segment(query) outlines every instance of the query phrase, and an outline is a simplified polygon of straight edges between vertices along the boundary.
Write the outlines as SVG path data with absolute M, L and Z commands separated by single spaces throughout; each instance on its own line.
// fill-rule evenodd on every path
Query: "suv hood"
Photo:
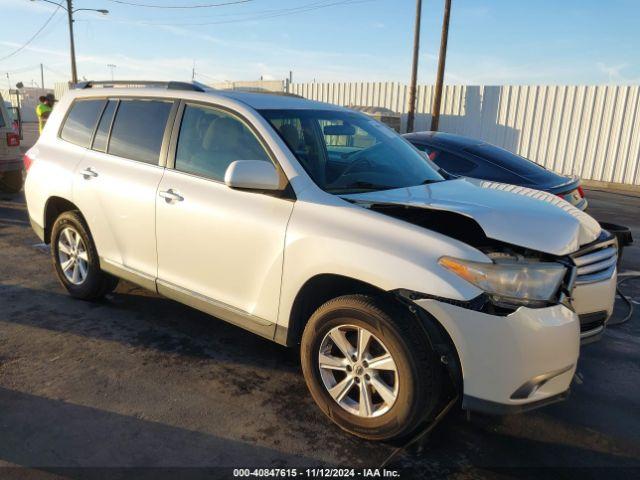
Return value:
M 345 195 L 340 196 L 352 202 L 367 205 L 377 204 L 398 205 L 453 212 L 469 217 L 476 221 L 488 238 L 546 253 L 560 256 L 575 252 L 583 245 L 598 239 L 601 229 L 597 221 L 559 197 L 545 192 L 524 187 L 468 178 L 458 179 L 405 188 Z

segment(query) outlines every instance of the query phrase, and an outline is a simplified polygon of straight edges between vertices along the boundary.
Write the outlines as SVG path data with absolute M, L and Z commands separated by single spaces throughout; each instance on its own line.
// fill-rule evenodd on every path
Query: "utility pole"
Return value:
M 43 90 L 45 89 L 44 80 L 43 68 L 43 64 L 41 62 L 40 66 L 41 80 L 41 89 Z
M 409 105 L 407 121 L 407 132 L 413 132 L 415 115 L 416 93 L 418 66 L 420 32 L 421 14 L 422 0 L 416 0 L 416 9 L 414 35 L 413 55 L 411 79 L 409 90 Z
M 67 11 L 69 28 L 70 44 L 71 70 L 71 79 L 74 84 L 78 82 L 77 73 L 75 47 L 73 28 L 73 13 L 80 11 L 88 11 L 95 12 L 106 15 L 110 12 L 104 9 L 80 8 L 73 10 L 72 0 L 66 0 L 66 7 L 61 3 L 51 0 L 40 0 L 54 5 Z M 35 1 L 37 0 L 30 0 Z
M 432 114 L 431 131 L 437 131 L 439 127 L 439 121 L 441 105 L 444 74 L 445 69 L 448 35 L 450 14 L 451 4 L 451 0 L 445 0 L 445 4 L 442 28 L 440 49 L 439 54 L 434 99 L 432 110 Z
M 192 69 L 191 82 L 194 82 L 195 80 L 195 60 L 194 58 Z
M 111 81 L 115 80 L 114 79 L 114 68 L 117 66 L 114 64 L 107 64 L 106 66 L 110 69 L 111 77 Z
M 71 70 L 71 80 L 74 85 L 78 82 L 75 49 L 74 35 L 73 30 L 73 13 L 72 0 L 67 0 L 67 8 L 69 29 L 70 41 Z

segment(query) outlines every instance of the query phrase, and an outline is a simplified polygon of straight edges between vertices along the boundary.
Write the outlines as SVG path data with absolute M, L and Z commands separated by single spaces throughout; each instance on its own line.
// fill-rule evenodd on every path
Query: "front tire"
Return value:
M 336 298 L 324 304 L 311 317 L 302 336 L 301 355 L 302 369 L 309 389 L 315 401 L 327 416 L 343 429 L 357 436 L 370 440 L 388 440 L 406 437 L 422 425 L 423 421 L 434 413 L 442 394 L 442 369 L 429 340 L 406 310 L 390 302 L 363 295 L 350 295 Z
M 51 253 L 55 271 L 60 282 L 72 297 L 87 300 L 99 299 L 116 288 L 118 279 L 100 270 L 99 258 L 92 238 L 82 216 L 77 211 L 69 211 L 60 215 L 56 220 L 53 226 L 51 236 Z

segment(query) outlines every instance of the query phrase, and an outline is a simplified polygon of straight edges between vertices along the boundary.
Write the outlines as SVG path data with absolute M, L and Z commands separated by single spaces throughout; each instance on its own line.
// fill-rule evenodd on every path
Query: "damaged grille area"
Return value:
M 596 312 L 584 314 L 579 314 L 580 326 L 580 330 L 582 335 L 589 334 L 593 334 L 593 333 L 603 329 L 607 318 L 607 311 L 599 311 L 601 312 Z
M 616 239 L 604 230 L 598 240 L 575 253 L 570 256 L 577 268 L 576 285 L 593 283 L 609 279 L 615 272 L 617 260 L 617 244 Z

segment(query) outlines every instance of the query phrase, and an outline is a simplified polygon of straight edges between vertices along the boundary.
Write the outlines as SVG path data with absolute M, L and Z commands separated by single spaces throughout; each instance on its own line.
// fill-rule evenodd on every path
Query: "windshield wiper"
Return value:
M 327 188 L 326 191 L 332 193 L 344 193 L 353 190 L 375 191 L 380 190 L 387 190 L 397 188 L 397 187 L 386 185 L 380 185 L 369 182 L 363 181 L 358 181 L 343 187 Z

